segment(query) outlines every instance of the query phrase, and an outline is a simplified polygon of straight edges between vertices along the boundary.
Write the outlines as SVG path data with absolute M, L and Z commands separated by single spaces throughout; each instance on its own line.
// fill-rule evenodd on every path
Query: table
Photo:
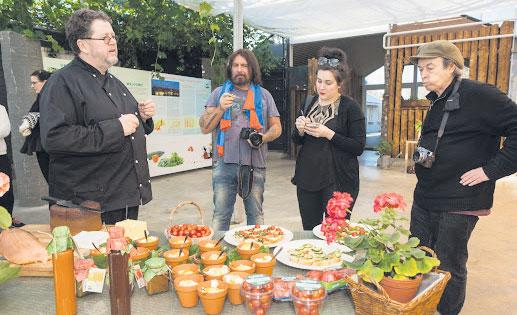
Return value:
M 52 278 L 19 277 L 0 286 L 0 314 L 55 314 L 53 283 Z M 182 308 L 173 289 L 166 293 L 148 296 L 145 289 L 135 289 L 131 301 L 132 314 L 165 314 L 192 315 L 204 314 L 201 302 L 195 308 Z M 77 299 L 78 314 L 110 314 L 109 289 L 105 286 L 102 294 L 92 294 Z M 321 314 L 354 314 L 352 299 L 348 290 L 341 290 L 328 296 Z M 294 309 L 291 302 L 273 302 L 269 314 L 295 314 Z M 305 271 L 289 267 L 278 262 L 274 270 L 273 276 L 305 274 Z M 246 314 L 245 305 L 233 306 L 226 300 L 223 314 Z M 316 238 L 311 231 L 293 232 L 295 239 L 312 239 Z M 225 234 L 219 230 L 212 238 L 217 239 Z M 162 235 L 163 233 L 156 232 L 152 235 Z M 161 244 L 165 244 L 164 236 Z

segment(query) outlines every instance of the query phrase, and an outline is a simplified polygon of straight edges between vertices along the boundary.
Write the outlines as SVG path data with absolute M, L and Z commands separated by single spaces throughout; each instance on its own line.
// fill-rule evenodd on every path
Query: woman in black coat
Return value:
M 44 70 L 37 70 L 31 74 L 31 86 L 37 94 L 37 97 L 28 114 L 23 117 L 19 130 L 22 135 L 26 137 L 20 152 L 26 154 L 31 155 L 35 152 L 39 166 L 44 177 L 48 184 L 49 163 L 50 163 L 48 154 L 42 147 L 40 138 L 39 109 L 39 94 L 45 83 L 52 73 L 50 73 Z
M 347 78 L 348 70 L 345 53 L 341 49 L 324 47 L 319 52 L 316 87 L 318 94 L 302 111 L 302 115 L 296 119 L 296 128 L 292 134 L 293 141 L 302 146 L 296 162 L 296 168 L 293 182 L 297 187 L 298 202 L 304 230 L 310 230 L 321 223 L 327 203 L 334 191 L 347 192 L 356 200 L 359 190 L 359 169 L 357 157 L 362 154 L 365 144 L 365 119 L 359 104 L 349 97 L 341 95 L 340 91 L 343 81 Z

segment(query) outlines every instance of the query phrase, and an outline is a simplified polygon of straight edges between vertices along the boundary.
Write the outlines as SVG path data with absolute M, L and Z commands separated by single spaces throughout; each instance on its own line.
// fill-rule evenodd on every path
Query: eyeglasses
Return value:
M 116 43 L 118 39 L 117 35 L 113 34 L 109 35 L 107 35 L 102 38 L 98 38 L 86 37 L 80 39 L 98 40 L 103 40 L 106 45 L 108 45 L 112 38 Z
M 326 65 L 334 68 L 338 66 L 340 62 L 339 63 L 339 59 L 335 58 L 318 57 L 318 65 L 323 66 L 325 66 Z

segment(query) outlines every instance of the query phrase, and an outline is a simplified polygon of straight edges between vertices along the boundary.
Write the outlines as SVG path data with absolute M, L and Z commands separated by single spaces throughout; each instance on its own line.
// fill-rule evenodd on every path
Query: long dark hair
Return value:
M 337 83 L 342 86 L 343 82 L 348 79 L 350 70 L 347 61 L 347 57 L 346 53 L 342 50 L 338 48 L 329 47 L 323 46 L 318 52 L 318 65 L 317 70 L 327 70 L 332 72 Z M 330 63 L 320 62 L 320 58 L 327 58 L 327 60 L 335 59 L 340 60 L 338 64 L 334 66 L 330 61 Z
M 51 73 L 47 71 L 43 70 L 36 70 L 30 75 L 37 77 L 40 82 L 46 81 L 51 75 Z
M 258 61 L 254 53 L 247 49 L 239 49 L 231 54 L 228 60 L 226 75 L 226 79 L 231 80 L 231 75 L 232 65 L 234 60 L 238 55 L 244 58 L 248 64 L 248 68 L 250 71 L 250 80 L 253 84 L 258 85 L 262 83 L 261 78 L 261 73 Z

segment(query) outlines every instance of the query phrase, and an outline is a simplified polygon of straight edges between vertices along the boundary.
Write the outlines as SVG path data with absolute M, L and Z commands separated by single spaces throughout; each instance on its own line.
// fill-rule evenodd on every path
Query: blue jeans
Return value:
M 237 164 L 228 164 L 219 160 L 214 162 L 213 169 L 212 182 L 214 195 L 213 198 L 215 207 L 212 222 L 212 226 L 215 230 L 228 231 L 239 187 L 241 184 L 244 196 L 249 190 L 248 184 L 249 176 L 249 166 L 240 166 Z M 243 199 L 248 225 L 263 224 L 264 220 L 262 207 L 266 170 L 265 168 L 260 168 L 254 167 L 252 188 L 247 198 Z
M 479 218 L 471 215 L 454 214 L 446 212 L 441 212 L 429 211 L 414 203 L 412 204 L 410 230 L 412 235 L 420 239 L 420 244 L 434 250 L 441 262 L 439 268 L 451 273 L 451 278 L 446 287 L 438 306 L 438 311 L 443 315 L 455 315 L 459 313 L 463 306 L 465 297 L 467 278 L 467 270 L 466 265 L 468 258 L 468 250 L 467 245 L 472 232 Z

